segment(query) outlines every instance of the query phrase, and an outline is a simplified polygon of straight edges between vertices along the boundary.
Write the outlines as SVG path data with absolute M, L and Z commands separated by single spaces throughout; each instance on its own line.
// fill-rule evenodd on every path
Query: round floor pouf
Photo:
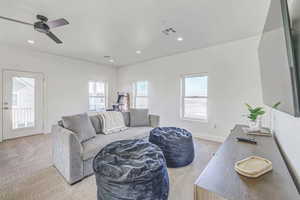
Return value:
M 162 150 L 164 154 L 167 163 L 167 167 L 172 168 L 176 168 L 185 166 L 193 162 L 194 158 L 194 148 L 192 134 L 188 131 L 184 129 L 173 127 L 158 127 L 151 130 L 149 140 L 150 142 L 159 146 Z
M 96 178 L 97 190 L 97 199 L 100 200 L 167 200 L 169 191 L 169 179 L 165 159 L 163 153 L 159 147 L 149 142 L 142 140 L 123 140 L 114 142 L 104 147 L 96 156 L 93 162 L 93 166 Z

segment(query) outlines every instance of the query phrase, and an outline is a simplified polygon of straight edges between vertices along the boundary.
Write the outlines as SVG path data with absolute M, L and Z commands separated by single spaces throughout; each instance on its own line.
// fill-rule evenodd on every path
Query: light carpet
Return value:
M 96 200 L 96 188 L 95 177 L 91 176 L 71 186 L 67 184 L 64 180 L 52 165 L 51 158 L 51 139 L 50 135 L 36 135 L 7 141 L 0 143 L 0 199 L 3 200 Z M 169 200 L 193 200 L 193 185 L 198 176 L 199 176 L 220 145 L 219 143 L 195 139 L 195 159 L 193 163 L 188 166 L 181 168 L 168 170 L 170 178 L 170 187 Z

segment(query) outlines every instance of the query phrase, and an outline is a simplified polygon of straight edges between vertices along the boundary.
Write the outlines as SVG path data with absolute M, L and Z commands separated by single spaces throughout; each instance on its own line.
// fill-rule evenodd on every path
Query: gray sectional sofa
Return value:
M 159 116 L 155 115 L 148 115 L 146 120 L 148 120 L 148 126 L 134 126 L 135 122 L 131 123 L 132 119 L 139 119 L 140 115 L 136 112 L 122 112 L 124 118 L 125 124 L 129 128 L 125 130 L 118 132 L 105 135 L 98 131 L 95 137 L 84 142 L 80 141 L 75 133 L 68 129 L 64 128 L 61 122 L 56 125 L 52 125 L 53 147 L 53 161 L 54 165 L 60 173 L 66 180 L 69 184 L 73 184 L 94 173 L 92 165 L 93 159 L 98 152 L 105 146 L 110 143 L 118 140 L 142 138 L 146 138 L 148 136 L 151 129 L 159 126 Z M 95 130 L 99 129 L 97 122 L 97 116 L 90 116 L 90 120 Z

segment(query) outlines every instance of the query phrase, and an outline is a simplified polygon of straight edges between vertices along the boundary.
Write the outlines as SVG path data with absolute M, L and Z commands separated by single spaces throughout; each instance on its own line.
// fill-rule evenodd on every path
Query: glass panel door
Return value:
M 4 71 L 3 75 L 3 135 L 4 139 L 8 139 L 17 137 L 24 136 L 41 133 L 43 132 L 43 75 L 39 73 L 20 72 L 14 71 Z
M 35 126 L 35 80 L 34 78 L 18 77 L 13 77 L 12 80 L 12 129 L 26 128 Z

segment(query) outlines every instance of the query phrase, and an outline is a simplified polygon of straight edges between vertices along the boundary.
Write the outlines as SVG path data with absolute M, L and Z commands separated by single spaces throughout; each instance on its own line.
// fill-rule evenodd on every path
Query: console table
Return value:
M 247 137 L 255 137 L 257 141 L 257 145 L 250 144 L 242 142 L 237 142 L 236 137 L 248 136 L 242 131 L 242 125 L 237 125 L 209 163 L 195 183 L 194 194 L 194 200 L 295 200 L 300 199 L 299 194 L 286 165 L 281 155 L 278 147 L 275 141 L 274 137 L 252 136 Z M 273 170 L 270 172 L 256 179 L 247 178 L 240 175 L 234 170 L 234 163 L 251 155 L 261 156 L 271 161 L 273 165 Z

